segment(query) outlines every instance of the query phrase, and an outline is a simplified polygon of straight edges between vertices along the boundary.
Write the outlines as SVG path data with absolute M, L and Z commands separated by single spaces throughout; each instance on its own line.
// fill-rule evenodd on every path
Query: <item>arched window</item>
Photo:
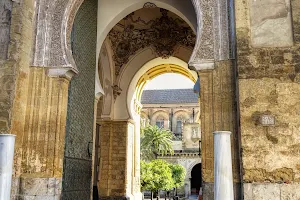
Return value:
M 176 128 L 176 133 L 178 134 L 182 134 L 182 131 L 183 121 L 181 117 L 179 117 L 178 119 L 177 117 Z
M 164 128 L 164 119 L 163 118 L 160 118 L 156 119 L 156 126 L 158 126 L 160 128 Z

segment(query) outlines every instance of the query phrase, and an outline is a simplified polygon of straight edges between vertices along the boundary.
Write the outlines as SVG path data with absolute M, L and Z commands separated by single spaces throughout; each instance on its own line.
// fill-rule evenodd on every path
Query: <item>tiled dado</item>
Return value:
M 19 178 L 13 178 L 12 183 L 12 187 L 11 200 L 58 200 L 60 199 L 61 191 L 62 186 L 61 188 L 62 179 L 60 178 L 28 178 L 23 177 Z

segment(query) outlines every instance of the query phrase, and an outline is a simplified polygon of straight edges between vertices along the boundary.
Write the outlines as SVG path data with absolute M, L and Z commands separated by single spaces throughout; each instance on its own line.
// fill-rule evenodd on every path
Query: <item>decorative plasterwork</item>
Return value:
M 70 36 L 75 16 L 83 0 L 56 0 L 54 1 L 42 0 L 37 1 L 36 12 L 37 16 L 36 18 L 35 43 L 35 47 L 33 51 L 33 57 L 32 66 L 44 67 L 48 67 L 48 74 L 54 76 L 65 76 L 65 73 L 72 74 L 78 73 L 72 54 L 70 42 Z
M 148 2 L 144 4 L 143 8 L 156 8 L 157 7 L 154 3 Z
M 70 74 L 78 73 L 72 54 L 70 46 L 70 35 L 73 23 L 76 13 L 83 1 L 84 0 L 37 0 L 36 3 L 35 36 L 32 66 L 44 67 L 49 69 L 49 74 L 57 76 L 65 76 L 65 73 L 74 72 Z M 233 23 L 232 5 L 233 0 L 223 1 L 225 0 L 192 0 L 197 16 L 197 40 L 195 48 L 189 64 L 195 66 L 207 65 L 209 62 L 212 69 L 211 63 L 221 60 L 230 59 L 231 52 L 233 49 L 234 36 L 233 31 L 228 30 L 234 30 Z M 161 49 L 160 44 L 157 49 L 161 52 L 160 55 L 167 55 L 173 50 L 169 48 L 172 46 L 172 42 L 162 41 L 160 42 L 167 42 L 168 46 L 167 51 Z M 148 34 L 143 34 L 137 39 L 135 45 L 145 44 L 139 39 L 147 40 Z M 122 52 L 128 47 L 128 42 L 120 45 L 121 49 L 121 55 L 126 53 Z M 154 29 L 158 36 L 163 29 Z M 164 24 L 169 31 L 172 24 Z M 175 38 L 179 41 L 183 41 L 179 38 Z M 166 31 L 165 35 L 170 34 Z M 55 73 L 50 72 L 54 69 Z M 142 37 L 147 35 L 146 39 Z
M 114 85 L 115 86 L 112 86 L 114 99 L 115 101 L 117 97 L 121 94 L 122 90 L 118 85 Z
M 233 14 L 232 4 L 233 0 L 192 0 L 197 16 L 197 39 L 195 47 L 189 63 L 189 65 L 194 66 L 198 70 L 205 70 L 214 68 L 214 62 L 224 60 L 233 59 L 233 53 L 234 32 L 233 34 L 234 29 L 232 20 Z
M 191 173 L 193 169 L 197 164 L 201 164 L 201 160 L 195 160 L 197 161 L 193 161 L 193 162 L 189 164 L 187 171 L 186 177 L 187 177 L 191 178 L 191 176 L 192 178 Z
M 134 27 L 134 22 L 124 27 L 123 31 L 121 31 L 116 28 L 112 29 L 109 34 L 110 39 L 112 44 L 112 48 L 114 52 L 114 58 L 116 70 L 115 71 L 116 75 L 118 76 L 123 65 L 125 65 L 129 60 L 130 56 L 132 56 L 139 50 L 144 48 L 148 46 L 153 46 L 158 57 L 168 58 L 174 54 L 175 46 L 180 45 L 185 46 L 189 48 L 193 48 L 196 40 L 196 37 L 193 32 L 191 28 L 185 26 L 177 20 L 168 16 L 168 10 L 161 9 L 162 16 L 150 22 L 151 24 L 149 29 L 138 29 Z

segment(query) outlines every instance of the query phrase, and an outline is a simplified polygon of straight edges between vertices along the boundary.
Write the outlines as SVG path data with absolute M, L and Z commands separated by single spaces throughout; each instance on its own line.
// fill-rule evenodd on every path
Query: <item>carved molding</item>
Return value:
M 197 160 L 195 160 L 190 163 L 189 163 L 187 171 L 186 177 L 191 178 L 192 178 L 191 173 L 193 169 L 197 164 L 201 164 L 201 159 Z
M 233 0 L 223 1 L 225 0 L 192 0 L 196 12 L 197 18 L 197 41 L 193 53 L 189 62 L 189 65 L 193 66 L 201 70 L 205 70 L 209 68 L 213 68 L 213 62 L 218 61 L 232 59 L 233 57 L 233 38 L 234 34 L 232 33 L 234 29 L 232 23 L 233 9 L 231 9 Z
M 134 22 L 127 26 L 121 31 L 116 28 L 112 29 L 109 34 L 109 38 L 111 41 L 114 54 L 113 58 L 114 58 L 116 70 L 115 71 L 116 75 L 118 76 L 123 65 L 125 65 L 129 60 L 130 56 L 133 56 L 139 50 L 144 48 L 148 46 L 153 46 L 158 57 L 167 58 L 173 55 L 176 46 L 179 45 L 185 46 L 189 48 L 193 48 L 195 44 L 196 38 L 191 28 L 186 26 L 182 23 L 178 22 L 178 19 L 175 19 L 168 16 L 168 10 L 161 9 L 162 16 L 150 22 L 151 24 L 149 29 L 138 29 L 134 27 Z
M 83 0 L 57 0 L 53 1 L 41 0 L 37 2 L 36 11 L 37 15 L 36 20 L 35 39 L 35 43 L 33 53 L 33 57 L 32 66 L 43 67 L 51 69 L 53 68 L 57 73 L 57 69 L 63 69 L 56 75 L 61 77 L 63 72 L 70 74 L 70 70 L 74 74 L 78 73 L 72 54 L 70 40 L 70 36 L 75 16 Z M 55 75 L 55 73 L 48 73 L 52 75 Z

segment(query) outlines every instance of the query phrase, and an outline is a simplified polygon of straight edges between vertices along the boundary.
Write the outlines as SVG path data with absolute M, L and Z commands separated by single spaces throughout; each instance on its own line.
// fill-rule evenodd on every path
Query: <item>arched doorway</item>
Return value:
M 191 173 L 191 194 L 199 194 L 199 191 L 202 186 L 202 178 L 201 171 L 202 171 L 201 169 L 202 167 L 200 162 L 199 164 L 195 165 L 192 170 Z
M 79 198 L 84 199 L 79 194 L 89 196 L 91 178 L 92 158 L 89 154 L 88 148 L 91 148 L 91 141 L 93 141 L 94 120 L 94 93 L 97 94 L 99 85 L 98 69 L 96 73 L 96 87 L 94 83 L 95 65 L 98 68 L 98 60 L 100 48 L 104 39 L 113 26 L 120 20 L 128 14 L 136 9 L 131 10 L 131 5 L 139 5 L 140 8 L 156 9 L 154 8 L 149 8 L 148 1 L 125 1 L 131 4 L 127 6 L 117 3 L 113 4 L 108 1 L 95 1 L 91 2 L 86 0 L 76 15 L 85 17 L 78 18 L 78 22 L 84 22 L 80 19 L 94 19 L 89 22 L 95 22 L 96 14 L 99 13 L 97 23 L 93 23 L 93 31 L 86 31 L 92 33 L 94 37 L 83 33 L 85 26 L 76 25 L 76 18 L 74 23 L 77 40 L 71 40 L 70 38 L 73 21 L 77 11 L 83 0 L 67 0 L 65 1 L 57 1 L 54 3 L 42 3 L 37 5 L 38 13 L 36 21 L 37 25 L 35 47 L 32 66 L 36 66 L 36 71 L 42 67 L 46 68 L 47 75 L 51 77 L 51 81 L 58 81 L 57 88 L 52 88 L 52 82 L 45 90 L 52 94 L 55 89 L 59 91 L 54 94 L 55 101 L 45 109 L 41 108 L 40 110 L 48 110 L 53 119 L 48 116 L 44 121 L 53 136 L 53 132 L 57 133 L 54 137 L 59 138 L 55 144 L 59 151 L 54 151 L 56 155 L 54 162 L 50 161 L 49 166 L 55 166 L 51 163 L 58 163 L 55 170 L 50 169 L 51 177 L 55 175 L 61 182 L 62 174 L 64 174 L 64 180 L 62 186 L 62 192 L 68 192 L 68 195 L 74 199 Z M 116 65 L 112 64 L 111 75 L 114 79 L 112 84 L 106 84 L 110 92 L 105 91 L 105 101 L 110 97 L 112 106 L 104 108 L 112 108 L 103 111 L 102 115 L 108 113 L 108 114 L 101 118 L 105 121 L 102 129 L 108 137 L 102 140 L 109 151 L 102 150 L 103 153 L 109 152 L 109 154 L 102 157 L 108 160 L 102 162 L 107 168 L 103 168 L 103 180 L 99 181 L 103 189 L 104 196 L 118 198 L 131 195 L 139 190 L 138 186 L 139 180 L 138 157 L 136 151 L 138 144 L 138 140 L 134 144 L 130 143 L 135 139 L 133 124 L 129 119 L 128 113 L 119 113 L 119 111 L 126 110 L 127 88 L 131 79 L 122 79 L 121 76 L 125 70 L 126 66 L 118 66 L 115 70 Z M 218 109 L 210 109 L 213 107 L 221 107 L 227 115 L 231 105 L 219 105 L 219 102 L 228 102 L 215 98 L 213 95 L 217 93 L 224 94 L 224 88 L 228 88 L 223 78 L 219 81 L 219 77 L 225 77 L 229 82 L 231 79 L 231 74 L 223 76 L 229 68 L 230 63 L 216 62 L 223 60 L 227 60 L 229 44 L 226 37 L 218 37 L 216 36 L 227 34 L 227 26 L 219 28 L 219 24 L 226 24 L 224 23 L 216 23 L 212 24 L 213 20 L 209 19 L 214 16 L 219 17 L 225 9 L 216 10 L 216 15 L 210 15 L 211 9 L 206 9 L 207 6 L 198 0 L 186 1 L 164 1 L 176 3 L 176 8 L 184 8 L 187 14 L 193 16 L 196 22 L 195 16 L 191 9 L 186 8 L 192 8 L 192 2 L 198 17 L 197 24 L 199 24 L 197 28 L 197 41 L 193 53 L 189 53 L 182 51 L 185 56 L 181 57 L 177 55 L 178 51 L 175 51 L 173 56 L 178 58 L 187 57 L 191 66 L 196 66 L 195 70 L 203 70 L 203 86 L 202 91 L 210 91 L 202 94 L 204 100 L 208 100 L 202 105 L 210 105 L 203 107 L 203 113 L 208 113 L 205 118 L 212 117 Z M 141 63 L 145 63 L 157 56 L 157 52 L 153 52 L 154 47 L 149 47 L 135 52 L 138 53 L 152 53 L 152 57 L 146 56 L 141 56 L 137 59 L 132 59 L 136 56 L 130 54 L 130 58 L 126 57 L 126 61 L 129 61 L 127 66 L 132 66 L 139 66 L 133 61 L 137 60 Z M 121 51 L 113 52 L 121 56 L 126 55 L 127 57 L 126 43 L 119 41 L 117 36 L 118 43 L 113 42 L 113 44 L 120 44 Z M 166 11 L 160 12 L 159 8 L 168 9 L 159 1 L 152 1 L 156 3 L 158 16 L 166 18 Z M 72 75 L 79 72 L 79 74 L 72 79 L 69 92 L 67 89 L 61 90 L 61 80 L 56 80 L 57 77 L 64 78 L 64 87 L 67 87 Z M 72 56 L 72 51 L 70 41 L 74 41 L 82 52 Z M 213 152 L 209 149 L 202 152 L 208 162 L 212 160 L 211 154 L 206 152 Z M 93 13 L 95 16 L 89 18 L 85 15 L 80 13 L 85 8 L 89 14 Z M 210 126 L 204 126 L 205 134 L 210 134 L 212 131 Z M 146 22 L 137 17 L 130 21 L 140 23 Z M 215 86 L 210 84 L 220 82 L 224 83 L 224 87 Z M 117 13 L 119 16 L 102 17 L 106 13 L 113 14 Z M 57 97 L 64 97 L 63 104 L 56 102 Z M 202 146 L 208 146 L 212 136 L 208 136 L 202 141 L 207 141 L 207 145 Z M 226 128 L 223 124 L 231 124 L 229 123 L 218 123 L 223 125 L 218 129 L 232 129 L 232 127 Z M 79 120 L 84 126 L 79 125 L 74 119 L 78 116 L 80 116 Z M 134 68 L 128 67 L 130 74 L 135 74 Z M 123 24 L 127 24 L 128 20 L 124 23 L 120 23 L 117 30 L 122 29 Z M 202 168 L 207 174 L 211 174 L 211 169 Z M 90 43 L 80 40 L 79 36 L 85 39 L 88 39 Z M 165 51 L 157 51 L 163 55 L 158 57 L 165 57 Z M 212 72 L 216 63 L 217 74 Z M 38 95 L 31 98 L 38 99 L 38 103 L 41 101 Z M 81 102 L 88 102 L 90 106 L 84 106 Z M 102 8 L 106 10 L 110 10 L 114 12 L 102 12 Z M 80 87 L 88 93 L 80 93 Z M 225 91 L 227 95 L 229 99 L 232 93 Z M 38 76 L 45 76 L 42 70 Z M 210 177 L 203 177 L 207 180 L 211 183 Z M 62 168 L 62 160 L 67 160 Z M 63 113 L 56 116 L 57 110 Z M 188 7 L 181 2 L 190 3 Z M 84 62 L 86 60 L 91 60 L 91 64 Z M 214 121 L 210 121 L 206 124 L 212 125 Z M 92 9 L 86 8 L 93 3 Z M 155 13 L 151 9 L 149 16 Z M 219 38 L 226 40 L 225 42 L 220 42 Z M 96 53 L 87 51 L 96 49 Z M 223 64 L 223 69 L 217 66 Z M 116 36 L 125 35 L 127 34 L 116 34 Z M 99 31 L 101 27 L 106 31 Z M 228 120 L 233 121 L 231 115 Z M 213 87 L 214 94 L 210 93 Z M 119 152 L 123 153 L 121 159 Z M 228 4 L 224 1 L 224 7 Z M 52 16 L 44 19 L 44 16 Z M 217 97 L 222 97 L 225 95 L 218 95 Z M 214 102 L 210 99 L 219 100 Z M 114 6 L 119 6 L 117 10 Z M 170 8 L 170 12 L 175 9 Z M 217 30 L 214 35 L 213 30 Z M 77 105 L 80 109 L 75 109 Z M 205 70 L 210 69 L 209 73 Z M 203 21 L 209 23 L 200 23 Z M 225 48 L 221 45 L 227 45 Z M 44 84 L 35 84 L 39 86 Z M 32 86 L 35 85 L 33 80 Z M 175 13 L 169 15 L 177 15 Z M 154 49 L 160 50 L 158 47 Z M 85 120 L 81 120 L 84 116 Z M 204 166 L 212 166 L 208 164 Z M 98 3 L 98 8 L 95 4 Z M 75 185 L 74 183 L 81 183 Z M 226 17 L 221 19 L 227 19 Z M 136 47 L 136 44 L 132 46 Z M 119 70 L 117 74 L 115 72 Z M 55 122 L 50 124 L 49 122 Z M 114 48 L 108 49 L 113 50 Z

